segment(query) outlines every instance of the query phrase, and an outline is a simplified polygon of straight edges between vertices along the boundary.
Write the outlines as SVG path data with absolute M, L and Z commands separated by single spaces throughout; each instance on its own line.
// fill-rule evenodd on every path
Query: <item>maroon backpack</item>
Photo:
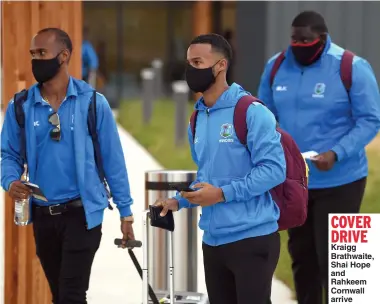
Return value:
M 286 181 L 270 190 L 273 199 L 280 209 L 280 217 L 278 221 L 279 226 L 279 230 L 284 230 L 303 225 L 307 216 L 308 194 L 307 186 L 308 182 L 308 175 L 306 163 L 298 147 L 292 137 L 282 129 L 276 128 L 281 135 L 281 143 L 284 150 L 286 162 Z M 234 114 L 234 126 L 236 135 L 241 143 L 246 146 L 247 129 L 246 118 L 247 111 L 249 107 L 253 102 L 264 103 L 251 95 L 246 95 L 239 100 L 235 107 Z M 195 110 L 191 116 L 190 123 L 193 139 L 193 141 L 195 137 L 196 120 L 199 111 Z
M 352 65 L 355 54 L 350 51 L 346 50 L 343 53 L 340 66 L 340 73 L 342 82 L 348 92 L 350 91 L 352 83 Z M 286 51 L 282 51 L 278 57 L 276 59 L 273 65 L 270 75 L 270 87 L 272 87 L 276 73 L 277 73 L 281 65 L 285 58 L 285 55 Z

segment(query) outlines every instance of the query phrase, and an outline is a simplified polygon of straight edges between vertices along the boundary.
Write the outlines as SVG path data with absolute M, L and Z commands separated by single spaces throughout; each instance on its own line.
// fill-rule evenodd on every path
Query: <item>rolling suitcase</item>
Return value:
M 148 245 L 148 227 L 149 211 L 145 211 L 142 218 L 143 224 L 143 242 L 135 241 L 127 241 L 128 252 L 143 282 L 143 286 L 142 290 L 143 296 L 143 300 L 142 304 L 209 304 L 207 295 L 195 292 L 175 292 L 174 285 L 173 247 L 173 232 L 169 232 L 169 266 L 169 291 L 165 291 L 159 290 L 154 292 L 148 281 Z M 133 247 L 140 247 L 143 246 L 143 266 L 141 267 L 133 252 Z M 122 240 L 116 239 L 114 244 L 120 245 Z

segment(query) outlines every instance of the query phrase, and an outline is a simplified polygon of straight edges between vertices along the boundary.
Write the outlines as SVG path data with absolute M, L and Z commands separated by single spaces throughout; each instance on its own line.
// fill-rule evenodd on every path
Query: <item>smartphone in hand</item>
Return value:
M 183 192 L 181 191 L 187 192 L 191 192 L 196 191 L 195 189 L 191 188 L 188 186 L 182 184 L 178 184 L 174 183 L 172 184 L 170 184 L 170 188 L 174 189 L 172 190 L 177 190 L 179 192 Z
M 31 191 L 32 189 L 32 196 L 36 198 L 37 199 L 47 202 L 48 201 L 41 189 L 40 190 L 39 186 L 29 182 L 23 182 L 23 184 L 29 188 Z

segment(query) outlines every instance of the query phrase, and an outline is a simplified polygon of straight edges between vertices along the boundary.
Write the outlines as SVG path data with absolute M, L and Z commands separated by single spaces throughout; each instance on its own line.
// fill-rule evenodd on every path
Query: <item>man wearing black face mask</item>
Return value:
M 37 254 L 39 258 L 50 287 L 54 304 L 85 304 L 93 259 L 99 247 L 102 234 L 102 223 L 104 210 L 108 205 L 107 189 L 99 172 L 104 171 L 105 178 L 113 194 L 113 200 L 119 209 L 123 239 L 133 239 L 133 217 L 131 211 L 132 202 L 123 152 L 114 118 L 106 98 L 83 81 L 69 76 L 68 65 L 72 51 L 72 42 L 67 33 L 57 28 L 47 28 L 40 31 L 32 40 L 30 51 L 32 59 L 32 72 L 38 83 L 34 85 L 25 92 L 16 95 L 8 106 L 1 135 L 1 185 L 14 200 L 28 199 L 30 195 L 29 189 L 20 180 L 25 163 L 30 182 L 38 185 L 48 200 L 31 198 L 33 227 Z M 95 152 L 102 160 L 102 171 L 95 159 Z M 90 135 L 97 134 L 97 146 Z M 25 121 L 23 125 L 19 123 L 21 114 Z M 88 119 L 94 116 L 96 120 Z
M 323 304 L 323 289 L 325 296 L 324 303 L 329 303 L 327 296 L 329 291 L 328 272 L 328 213 L 359 213 L 365 188 L 368 171 L 365 147 L 376 135 L 380 127 L 380 97 L 376 80 L 370 64 L 366 60 L 346 51 L 332 42 L 322 15 L 312 11 L 301 12 L 293 21 L 292 26 L 291 44 L 287 50 L 275 56 L 268 61 L 261 79 L 258 95 L 266 104 L 276 117 L 281 127 L 292 135 L 302 152 L 315 152 L 316 156 L 308 159 L 310 171 L 309 186 L 308 219 L 303 226 L 289 230 L 289 250 L 292 260 L 292 266 L 298 304 Z
M 182 208 L 202 207 L 202 215 L 199 226 L 204 232 L 203 239 L 203 249 L 206 283 L 210 304 L 265 304 L 270 303 L 272 277 L 278 261 L 280 244 L 278 229 L 279 210 L 268 191 L 284 181 L 286 172 L 285 157 L 274 117 L 270 111 L 260 104 L 253 101 L 249 93 L 236 83 L 228 85 L 226 81 L 226 73 L 232 57 L 231 45 L 221 36 L 214 34 L 197 36 L 191 43 L 187 52 L 187 62 L 186 79 L 190 89 L 204 94 L 195 105 L 197 112 L 196 120 L 192 119 L 188 129 L 189 142 L 192 156 L 198 167 L 197 178 L 192 185 L 197 191 L 181 193 L 172 198 L 157 201 L 156 204 L 163 207 L 162 216 L 170 209 L 176 211 Z M 247 121 L 246 145 L 240 144 L 238 134 L 234 113 L 240 100 L 248 101 L 246 115 L 239 118 Z

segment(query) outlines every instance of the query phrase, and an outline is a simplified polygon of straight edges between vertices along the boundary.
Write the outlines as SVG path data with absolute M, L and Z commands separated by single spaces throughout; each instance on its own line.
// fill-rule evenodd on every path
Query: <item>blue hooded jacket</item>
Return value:
M 75 159 L 77 184 L 82 202 L 84 206 L 88 230 L 102 223 L 104 210 L 108 205 L 106 190 L 99 178 L 95 162 L 93 143 L 87 127 L 87 117 L 89 105 L 94 89 L 82 80 L 70 78 L 67 94 L 75 104 L 71 109 L 73 117 L 73 140 Z M 117 206 L 121 216 L 131 216 L 131 206 L 133 202 L 130 193 L 130 189 L 123 151 L 114 117 L 107 100 L 102 94 L 97 93 L 96 107 L 97 115 L 97 130 L 105 175 L 113 196 L 113 201 Z M 7 109 L 1 135 L 1 185 L 6 192 L 12 182 L 20 179 L 23 169 L 19 151 L 20 147 L 19 142 L 20 130 L 15 117 L 13 100 L 11 100 Z M 33 85 L 29 90 L 28 99 L 23 105 L 25 114 L 26 136 L 26 149 L 30 182 L 35 182 L 37 169 L 37 157 L 38 151 L 35 127 L 34 125 L 36 104 L 41 98 L 37 85 Z M 51 171 L 51 176 L 46 176 L 47 179 L 55 180 L 55 172 Z
M 310 66 L 302 67 L 296 62 L 290 47 L 286 52 L 285 57 L 275 77 L 271 88 L 269 78 L 277 54 L 269 60 L 262 75 L 258 96 L 275 115 L 282 129 L 290 133 L 300 148 L 301 152 L 314 151 L 321 153 L 331 150 L 335 152 L 338 160 L 330 171 L 321 171 L 309 162 L 310 173 L 309 188 L 313 189 L 333 187 L 347 184 L 367 176 L 368 168 L 365 147 L 376 135 L 380 127 L 380 96 L 377 82 L 370 64 L 362 58 L 355 55 L 352 68 L 352 86 L 348 96 L 340 75 L 340 64 L 344 49 L 332 43 L 329 36 L 325 48 L 319 60 Z
M 200 229 L 204 230 L 203 240 L 207 245 L 215 246 L 233 242 L 247 238 L 270 234 L 278 230 L 279 210 L 268 191 L 284 181 L 286 176 L 286 166 L 284 152 L 280 140 L 280 134 L 275 130 L 276 122 L 272 113 L 261 104 L 255 103 L 250 106 L 247 112 L 247 124 L 248 128 L 247 145 L 250 152 L 239 141 L 234 131 L 233 116 L 235 106 L 239 99 L 248 94 L 238 84 L 232 84 L 219 98 L 212 108 L 205 107 L 202 97 L 194 106 L 199 112 L 197 119 L 194 143 L 190 125 L 188 130 L 188 134 L 192 157 L 198 168 L 196 182 L 205 182 L 222 189 L 226 201 L 202 208 L 202 213 L 199 224 Z M 197 207 L 177 194 L 176 198 L 179 202 L 179 208 L 186 208 Z

